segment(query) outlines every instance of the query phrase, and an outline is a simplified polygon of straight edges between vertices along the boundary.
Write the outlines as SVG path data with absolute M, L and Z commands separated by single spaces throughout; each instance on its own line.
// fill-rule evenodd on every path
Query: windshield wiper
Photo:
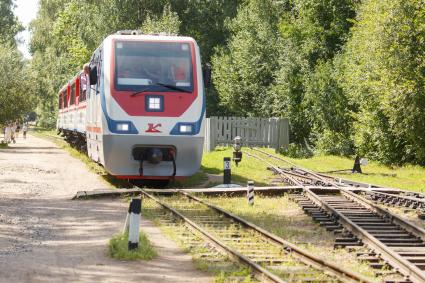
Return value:
M 148 91 L 151 87 L 151 86 L 155 86 L 154 85 L 150 85 L 146 87 L 139 91 L 133 93 L 129 96 L 133 97 L 137 95 Z
M 129 96 L 133 97 L 139 94 L 146 92 L 153 86 L 162 86 L 167 88 L 170 89 L 178 91 L 187 93 L 191 93 L 191 91 L 185 89 L 172 85 L 162 83 L 158 82 L 158 83 L 150 85 L 146 87 L 139 91 L 133 93 Z
M 191 91 L 185 89 L 172 85 L 162 83 L 158 82 L 157 85 L 158 85 L 174 90 L 181 91 L 179 92 L 191 93 Z

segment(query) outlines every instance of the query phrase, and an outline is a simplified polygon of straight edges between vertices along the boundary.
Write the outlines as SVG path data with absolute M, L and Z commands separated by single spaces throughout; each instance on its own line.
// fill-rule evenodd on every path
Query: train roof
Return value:
M 182 36 L 173 35 L 159 34 L 122 34 L 116 33 L 118 34 L 112 34 L 105 38 L 105 40 L 112 39 L 130 39 L 134 40 L 136 39 L 154 41 L 164 41 L 183 42 L 192 42 L 196 43 L 196 42 L 192 37 Z
M 66 84 L 59 90 L 59 94 L 67 90 L 68 84 L 69 83 Z

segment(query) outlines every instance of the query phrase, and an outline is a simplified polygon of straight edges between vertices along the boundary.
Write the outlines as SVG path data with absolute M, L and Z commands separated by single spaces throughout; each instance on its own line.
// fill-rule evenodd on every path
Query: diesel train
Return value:
M 199 170 L 203 149 L 204 138 L 205 104 L 204 72 L 201 66 L 200 50 L 195 40 L 189 37 L 162 35 L 145 35 L 135 31 L 123 31 L 106 37 L 93 54 L 86 72 L 82 71 L 69 81 L 59 92 L 59 112 L 57 120 L 58 131 L 68 140 L 73 142 L 84 148 L 91 159 L 103 165 L 109 174 L 121 179 L 171 180 L 191 176 Z

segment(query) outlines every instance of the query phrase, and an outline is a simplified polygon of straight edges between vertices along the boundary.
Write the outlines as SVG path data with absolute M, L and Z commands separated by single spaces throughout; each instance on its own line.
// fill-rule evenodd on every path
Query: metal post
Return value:
M 352 171 L 352 173 L 358 172 L 356 173 L 362 173 L 362 170 L 360 165 L 361 165 L 360 161 L 360 157 L 358 156 L 356 156 L 354 164 Z
M 136 249 L 138 248 L 139 238 L 140 224 L 141 204 L 141 198 L 139 197 L 137 198 L 132 198 L 130 205 L 129 214 L 130 212 L 129 221 L 129 228 L 128 249 L 131 250 Z
M 223 184 L 231 185 L 231 161 L 230 157 L 224 157 L 224 165 L 223 180 Z
M 249 205 L 253 205 L 254 203 L 254 182 L 252 181 L 248 181 L 247 192 L 247 196 Z

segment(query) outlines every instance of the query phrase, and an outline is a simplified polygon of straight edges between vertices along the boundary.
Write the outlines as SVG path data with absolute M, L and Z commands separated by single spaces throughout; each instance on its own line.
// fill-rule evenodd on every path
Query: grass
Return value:
M 128 251 L 128 234 L 118 234 L 113 237 L 109 242 L 109 255 L 113 258 L 123 260 L 144 260 L 146 261 L 151 260 L 157 255 L 154 249 L 146 235 L 140 230 L 139 244 L 138 248 L 134 250 Z
M 206 173 L 204 171 L 200 170 L 192 176 L 189 177 L 183 180 L 178 180 L 171 184 L 172 187 L 183 188 L 197 187 L 207 182 L 208 181 L 208 177 Z
M 266 166 L 256 159 L 253 158 L 246 155 L 243 155 L 242 161 L 237 168 L 232 161 L 231 167 L 232 173 L 232 182 L 241 184 L 246 185 L 248 181 L 254 181 L 256 186 L 264 186 L 269 184 L 270 180 L 273 176 L 272 172 L 268 171 Z M 202 167 L 203 172 L 210 174 L 221 175 L 223 174 L 223 157 L 232 157 L 233 150 L 231 148 L 221 147 L 217 147 L 215 151 L 207 153 L 204 153 L 202 161 Z
M 341 178 L 383 186 L 403 189 L 421 192 L 425 192 L 425 167 L 409 165 L 400 167 L 396 166 L 387 166 L 374 161 L 369 161 L 368 165 L 362 167 L 363 174 L 347 172 L 328 174 Z M 317 155 L 311 158 L 295 159 L 276 154 L 273 149 L 265 149 L 268 153 L 276 155 L 294 163 L 301 167 L 303 167 L 318 172 L 322 172 L 346 169 L 352 169 L 354 162 L 354 158 L 350 158 L 337 156 Z M 244 150 L 250 152 L 249 148 Z
M 8 144 L 6 143 L 0 142 L 0 149 L 3 149 L 8 148 Z

